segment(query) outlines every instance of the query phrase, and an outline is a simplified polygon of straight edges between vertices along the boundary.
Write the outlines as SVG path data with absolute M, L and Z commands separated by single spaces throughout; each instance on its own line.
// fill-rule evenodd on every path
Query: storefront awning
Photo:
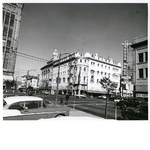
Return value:
M 11 80 L 12 81 L 13 80 L 13 76 L 9 76 L 3 75 L 3 80 Z

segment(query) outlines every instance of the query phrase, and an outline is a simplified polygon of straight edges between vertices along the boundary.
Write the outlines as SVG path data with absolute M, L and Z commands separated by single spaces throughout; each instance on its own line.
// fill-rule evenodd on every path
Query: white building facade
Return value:
M 105 89 L 102 88 L 100 83 L 98 82 L 104 77 L 109 77 L 111 81 L 115 82 L 117 85 L 115 92 L 119 92 L 120 82 L 121 67 L 121 63 L 119 62 L 115 62 L 113 59 L 100 57 L 97 53 L 93 55 L 87 52 L 85 53 L 81 53 L 78 51 L 74 53 L 70 54 L 68 54 L 64 57 L 62 57 L 59 60 L 58 51 L 55 49 L 54 51 L 52 60 L 48 62 L 45 66 L 41 68 L 42 74 L 42 78 L 43 80 L 47 80 L 49 83 L 49 87 L 51 87 L 51 92 L 54 93 L 57 88 L 57 85 L 58 69 L 60 65 L 59 74 L 60 79 L 59 84 L 59 93 L 64 93 L 68 91 L 73 94 L 80 94 L 85 93 L 89 95 L 97 95 L 104 94 L 106 93 Z

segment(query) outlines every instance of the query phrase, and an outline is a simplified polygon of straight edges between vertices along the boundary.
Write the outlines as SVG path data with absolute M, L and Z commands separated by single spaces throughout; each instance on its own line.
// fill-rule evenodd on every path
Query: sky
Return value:
M 30 55 L 44 59 L 49 60 L 52 58 L 52 53 L 55 48 L 61 53 L 70 53 L 74 52 L 78 50 L 83 53 L 88 52 L 92 54 L 98 53 L 98 55 L 105 58 L 109 57 L 114 59 L 116 62 L 120 61 L 122 65 L 123 57 L 123 50 L 122 43 L 126 40 L 132 42 L 135 37 L 143 36 L 148 34 L 148 5 L 143 3 L 80 3 L 41 3 L 25 3 L 22 16 L 18 48 L 18 52 L 24 53 Z M 33 60 L 18 56 L 16 62 L 16 76 L 26 74 L 27 70 L 34 69 L 37 71 L 31 71 L 37 74 L 41 74 L 41 69 L 46 63 L 41 62 Z

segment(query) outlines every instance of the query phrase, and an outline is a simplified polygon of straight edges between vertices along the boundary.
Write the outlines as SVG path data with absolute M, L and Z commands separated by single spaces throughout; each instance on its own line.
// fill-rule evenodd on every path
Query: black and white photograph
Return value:
M 69 131 L 69 136 L 71 133 L 78 134 L 80 140 L 80 134 L 86 134 L 88 138 L 87 143 L 90 143 L 90 138 L 95 135 L 95 128 L 92 133 L 93 124 L 103 124 L 101 130 L 107 133 L 104 137 L 108 141 L 104 144 L 109 144 L 109 133 L 106 131 L 112 131 L 110 123 L 119 125 L 119 131 L 118 138 L 123 135 L 119 132 L 125 132 L 124 125 L 128 127 L 130 123 L 134 123 L 129 127 L 138 126 L 142 123 L 148 123 L 149 119 L 148 82 L 148 60 L 149 56 L 148 49 L 148 18 L 149 2 L 146 0 L 141 1 L 125 1 L 109 2 L 87 1 L 82 2 L 62 1 L 16 1 L 16 3 L 2 1 L 2 20 L 2 63 L 3 69 L 2 73 L 3 85 L 2 90 L 3 100 L 2 121 L 4 125 L 4 130 L 11 123 L 12 127 L 19 124 L 19 136 L 31 126 L 42 124 L 37 130 L 41 133 L 42 128 L 50 126 L 55 122 L 56 124 L 54 129 L 50 128 L 46 130 L 50 130 L 61 131 L 62 135 Z M 79 132 L 71 132 L 77 126 L 67 127 L 68 123 L 72 125 L 75 120 L 81 122 L 81 127 L 90 126 L 86 132 L 84 129 Z M 53 135 L 57 142 L 62 144 L 61 137 Z M 70 146 L 70 149 L 83 149 L 83 147 L 79 147 L 74 143 L 75 146 Z M 97 149 L 92 143 L 87 149 Z M 139 145 L 145 150 L 147 147 Z M 68 144 L 66 135 L 65 137 L 66 144 Z M 99 143 L 97 137 L 95 143 Z M 41 145 L 38 149 L 44 149 Z M 133 129 L 134 134 L 138 132 Z M 37 134 L 34 128 L 33 133 Z M 113 132 L 115 134 L 116 127 Z M 98 129 L 98 133 L 102 132 Z M 65 148 L 63 142 L 63 150 Z M 23 149 L 27 148 L 27 144 Z M 29 138 L 31 133 L 28 133 Z M 43 137 L 46 134 L 42 133 Z M 129 139 L 131 140 L 129 132 Z

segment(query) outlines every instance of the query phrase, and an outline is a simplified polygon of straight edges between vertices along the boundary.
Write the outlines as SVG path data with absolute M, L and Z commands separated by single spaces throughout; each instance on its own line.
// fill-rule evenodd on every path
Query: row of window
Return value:
M 105 65 L 101 64 L 101 69 L 102 67 L 103 69 L 104 65 L 106 70 L 108 68 L 110 71 L 110 66 Z M 95 66 L 95 62 L 91 62 L 91 65 L 94 66 Z M 97 66 L 100 67 L 100 64 L 98 62 Z
M 85 67 L 84 66 L 83 69 L 81 68 L 83 67 L 74 67 L 76 68 L 74 68 L 76 72 L 77 70 L 82 71 L 83 70 L 85 72 L 87 71 L 87 68 Z M 44 71 L 43 70 L 42 74 L 46 74 L 50 72 L 49 69 Z M 113 66 L 113 71 L 117 71 L 118 73 L 119 69 L 118 68 L 114 68 Z M 92 70 L 90 72 L 91 74 L 95 74 L 93 73 L 96 71 Z M 101 71 L 97 71 L 97 74 L 99 74 L 100 72 Z M 107 69 L 107 65 L 105 65 L 105 69 Z M 110 66 L 108 66 L 109 71 L 110 70 Z M 59 69 L 58 68 L 56 69 L 55 67 L 55 71 Z M 103 72 L 101 72 L 101 74 L 102 76 Z M 103 64 L 100 65 L 103 67 Z M 64 66 L 65 66 L 67 65 L 63 65 Z M 62 66 L 61 64 L 61 68 Z M 91 63 L 92 63 L 92 62 L 91 61 Z M 95 63 L 95 62 L 94 61 L 94 63 Z
M 148 68 L 142 68 L 140 69 L 139 70 L 139 78 L 148 78 Z
M 14 26 L 15 16 L 15 15 L 9 12 L 7 12 L 3 10 L 3 20 L 4 24 L 9 26 L 12 27 Z
M 15 15 L 8 12 L 3 11 L 3 21 L 4 25 L 3 30 L 3 38 L 5 41 L 7 36 L 9 39 L 12 38 L 13 32 L 13 28 L 15 20 Z M 8 42 L 7 40 L 7 46 L 10 47 L 11 43 L 10 39 Z
M 15 15 L 8 12 L 5 12 L 3 9 L 3 24 L 4 22 L 3 31 L 3 40 L 6 40 L 6 47 L 9 48 L 11 47 L 11 39 L 13 36 L 13 28 L 15 20 Z

